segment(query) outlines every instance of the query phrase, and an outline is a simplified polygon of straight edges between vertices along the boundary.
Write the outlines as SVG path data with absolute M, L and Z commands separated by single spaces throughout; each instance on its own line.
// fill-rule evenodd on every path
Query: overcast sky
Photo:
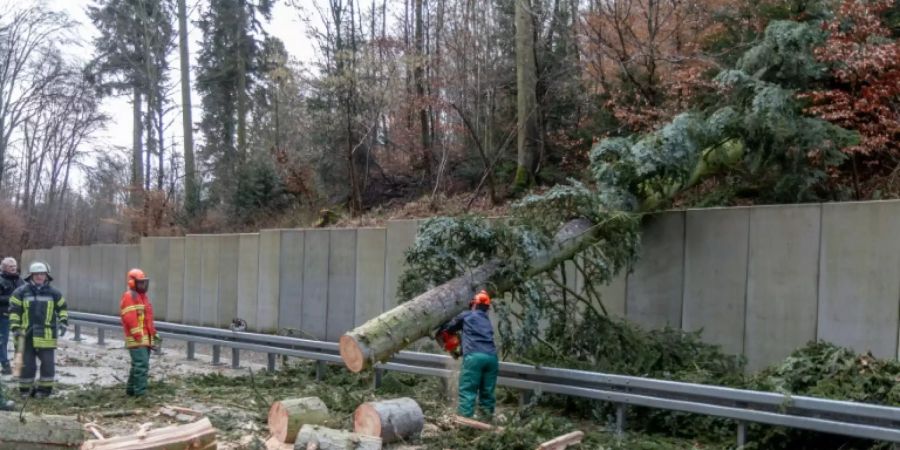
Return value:
M 309 26 L 306 20 L 301 21 L 300 16 L 309 17 L 312 23 L 320 23 L 317 13 L 313 10 L 301 12 L 294 8 L 286 5 L 284 1 L 277 1 L 272 16 L 272 21 L 264 26 L 268 33 L 282 40 L 291 56 L 301 61 L 310 61 L 315 55 L 314 43 L 307 37 Z M 112 118 L 105 129 L 96 135 L 93 145 L 97 148 L 107 148 L 114 146 L 130 148 L 132 139 L 132 114 L 129 96 L 105 98 L 103 102 L 103 110 Z M 85 62 L 89 60 L 93 53 L 92 41 L 98 33 L 86 14 L 86 7 L 96 2 L 92 0 L 44 0 L 51 9 L 65 12 L 80 24 L 74 32 L 82 39 L 82 45 L 71 47 L 67 52 Z M 168 120 L 172 120 L 173 124 L 168 133 L 167 139 L 174 139 L 180 151 L 181 140 L 183 135 L 180 115 L 181 97 L 178 52 L 177 45 L 170 57 L 171 79 L 174 84 L 173 94 L 170 99 L 178 107 Z M 202 33 L 190 22 L 189 27 L 189 47 L 191 55 L 191 69 L 192 87 L 195 76 L 196 58 L 199 51 Z M 199 21 L 200 8 L 205 8 L 209 2 L 205 0 L 187 0 L 191 22 Z M 200 97 L 193 90 L 192 101 L 193 118 L 195 125 L 200 119 Z M 15 4 L 26 0 L 0 0 L 0 3 Z M 303 2 L 309 9 L 317 0 L 304 0 Z

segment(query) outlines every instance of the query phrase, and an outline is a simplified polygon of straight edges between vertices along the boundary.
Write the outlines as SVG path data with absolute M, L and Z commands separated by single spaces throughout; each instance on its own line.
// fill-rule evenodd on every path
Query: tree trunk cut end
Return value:
M 365 353 L 355 338 L 345 333 L 339 340 L 339 348 L 341 357 L 348 369 L 352 372 L 357 373 L 363 370 L 366 366 L 366 358 Z
M 272 404 L 268 414 L 268 423 L 269 429 L 275 439 L 283 443 L 287 442 L 289 423 L 289 413 L 281 401 Z
M 360 434 L 379 437 L 382 437 L 382 425 L 381 418 L 377 410 L 368 403 L 364 403 L 358 407 L 354 413 L 354 431 Z

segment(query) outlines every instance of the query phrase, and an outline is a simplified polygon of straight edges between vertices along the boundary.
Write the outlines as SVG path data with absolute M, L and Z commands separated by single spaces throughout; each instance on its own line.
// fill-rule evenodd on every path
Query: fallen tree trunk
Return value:
M 354 411 L 354 431 L 359 434 L 380 437 L 385 444 L 409 438 L 419 434 L 424 426 L 424 415 L 421 408 L 415 400 L 405 397 L 391 400 L 363 403 Z
M 383 447 L 381 438 L 363 435 L 342 430 L 336 430 L 324 427 L 312 425 L 304 425 L 299 432 L 294 447 L 295 450 L 306 450 L 310 448 L 321 450 L 379 450 Z
M 306 424 L 321 425 L 328 419 L 328 407 L 317 397 L 304 397 L 306 398 L 287 399 L 273 403 L 268 414 L 268 422 L 269 430 L 275 438 L 284 443 L 293 443 L 302 425 Z
M 31 450 L 77 448 L 85 441 L 85 432 L 82 424 L 73 417 L 67 416 L 24 414 L 24 422 L 20 421 L 20 414 L 16 412 L 0 412 L 0 450 Z
M 430 335 L 432 331 L 467 308 L 470 301 L 477 289 L 491 281 L 501 292 L 507 288 L 503 280 L 492 279 L 502 266 L 500 260 L 493 260 L 426 292 L 370 320 L 341 337 L 339 346 L 342 359 L 349 370 L 358 372 L 388 358 L 420 338 Z M 529 274 L 537 274 L 553 269 L 595 242 L 597 234 L 591 222 L 585 219 L 575 219 L 565 224 L 556 235 L 553 249 L 532 259 Z
M 207 417 L 196 422 L 184 425 L 173 426 L 151 430 L 129 436 L 112 437 L 101 440 L 90 440 L 85 442 L 81 449 L 86 450 L 180 450 L 188 449 L 197 450 L 212 450 L 217 447 L 216 434 L 217 430 L 213 426 Z

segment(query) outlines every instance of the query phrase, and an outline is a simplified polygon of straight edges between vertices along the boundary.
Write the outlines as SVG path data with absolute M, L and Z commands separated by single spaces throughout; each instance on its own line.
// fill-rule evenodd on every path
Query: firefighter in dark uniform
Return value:
M 10 328 L 17 342 L 22 345 L 23 363 L 19 380 L 19 389 L 22 396 L 48 397 L 52 393 L 55 380 L 55 351 L 58 338 L 66 334 L 68 320 L 67 305 L 62 293 L 50 285 L 52 279 L 48 265 L 42 262 L 33 262 L 30 267 L 29 274 L 24 285 L 17 289 L 10 298 Z M 40 375 L 35 386 L 35 377 L 38 371 L 37 360 L 40 360 Z

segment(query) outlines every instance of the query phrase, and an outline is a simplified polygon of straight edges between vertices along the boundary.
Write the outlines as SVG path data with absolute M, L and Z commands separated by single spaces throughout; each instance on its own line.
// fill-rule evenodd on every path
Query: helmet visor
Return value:
M 146 293 L 149 287 L 150 280 L 148 279 L 145 279 L 141 280 L 135 280 L 135 290 L 140 293 Z

